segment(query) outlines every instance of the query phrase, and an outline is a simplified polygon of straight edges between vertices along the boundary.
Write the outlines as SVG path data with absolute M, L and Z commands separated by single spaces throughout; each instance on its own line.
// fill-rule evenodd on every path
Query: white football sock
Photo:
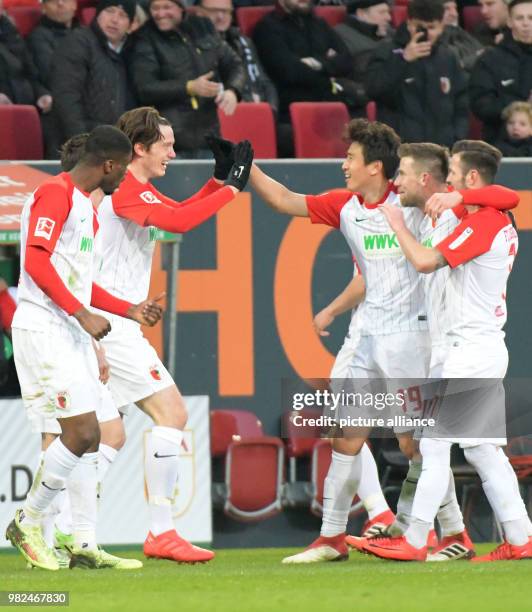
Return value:
M 324 484 L 323 507 L 323 515 L 321 531 L 321 536 L 332 537 L 345 532 L 348 519 L 349 512 L 359 485 L 362 462 L 360 454 L 355 456 L 342 454 L 333 450 L 331 464 Z
M 437 517 L 441 530 L 442 537 L 445 537 L 461 533 L 466 529 L 463 521 L 463 517 L 457 500 L 454 477 L 452 470 L 449 470 L 449 482 L 447 491 L 444 499 L 438 511 Z
M 97 494 L 98 477 L 97 472 L 98 452 L 84 453 L 70 477 L 66 486 L 70 497 L 72 517 L 72 524 L 75 548 L 96 550 Z
M 148 500 L 150 515 L 150 531 L 155 536 L 175 528 L 173 523 L 171 510 L 178 473 L 180 447 L 183 437 L 183 432 L 174 428 L 159 426 L 154 426 L 151 432 L 147 435 L 145 451 L 145 473 L 148 495 Z
M 72 471 L 79 461 L 78 457 L 65 447 L 58 437 L 52 443 L 45 452 L 42 463 L 36 474 L 30 491 L 23 506 L 23 516 L 22 521 L 29 525 L 36 526 L 40 524 L 45 512 L 49 507 L 55 497 L 61 489 L 65 487 L 65 483 Z
M 98 501 L 101 502 L 102 492 L 102 483 L 109 469 L 116 458 L 118 450 L 106 444 L 101 443 L 99 444 L 98 459 Z
M 501 448 L 491 444 L 481 444 L 481 445 L 464 449 L 464 454 L 468 462 L 474 466 L 481 479 L 484 491 L 496 517 L 502 525 L 506 539 L 512 544 L 521 545 L 528 541 L 528 525 L 526 509 L 515 482 L 515 474 L 511 466 L 509 471 L 507 458 Z
M 405 533 L 406 540 L 413 546 L 420 548 L 426 545 L 428 534 L 433 525 L 434 519 L 447 492 L 449 483 L 450 455 L 451 443 L 444 440 L 436 440 L 425 438 L 420 441 L 420 450 L 422 457 L 422 469 L 417 485 L 411 511 L 412 522 Z
M 364 444 L 360 452 L 361 460 L 361 475 L 357 493 L 365 508 L 368 514 L 369 520 L 380 514 L 389 510 L 389 506 L 383 494 L 381 487 L 376 463 L 373 455 L 367 444 Z
M 410 523 L 413 503 L 416 490 L 421 473 L 422 467 L 421 460 L 411 460 L 408 472 L 402 485 L 397 505 L 396 517 L 394 523 L 390 526 L 389 531 L 390 535 L 396 537 L 405 533 Z
M 54 502 L 57 501 L 60 509 L 55 518 L 55 527 L 64 534 L 68 535 L 72 534 L 72 516 L 69 492 L 65 490 L 59 494 Z

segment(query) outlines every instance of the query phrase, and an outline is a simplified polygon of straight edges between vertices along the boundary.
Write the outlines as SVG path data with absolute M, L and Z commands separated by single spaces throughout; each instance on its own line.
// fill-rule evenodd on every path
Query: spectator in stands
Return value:
M 509 7 L 509 22 L 510 30 L 498 45 L 485 51 L 479 58 L 472 73 L 469 91 L 472 111 L 484 124 L 484 139 L 492 143 L 499 137 L 503 123 L 502 112 L 512 101 L 532 101 L 532 0 L 511 0 Z
M 31 52 L 33 60 L 43 83 L 50 88 L 50 76 L 52 57 L 57 47 L 63 43 L 72 29 L 79 27 L 79 23 L 75 15 L 77 7 L 77 0 L 42 0 L 42 9 L 43 15 L 38 25 L 30 34 L 27 39 L 27 43 Z M 48 113 L 42 117 L 42 124 L 45 147 L 45 156 L 50 159 L 57 158 L 61 140 L 61 130 L 55 113 Z
M 431 142 L 450 147 L 455 141 L 466 137 L 468 129 L 468 108 L 466 78 L 455 53 L 440 40 L 444 28 L 443 19 L 444 9 L 441 0 L 412 0 L 408 7 L 408 19 L 404 38 L 400 30 L 392 42 L 383 44 L 374 54 L 369 63 L 367 77 L 367 94 L 378 103 L 379 120 L 388 124 L 396 130 L 405 142 Z
M 443 20 L 445 28 L 441 38 L 442 42 L 455 51 L 462 65 L 468 73 L 470 73 L 478 57 L 482 52 L 484 48 L 482 44 L 473 36 L 459 26 L 459 15 L 456 0 L 448 0 L 444 2 L 444 16 Z
M 480 41 L 483 46 L 493 46 L 501 42 L 507 29 L 508 17 L 508 0 L 478 0 L 483 20 L 474 30 L 473 35 Z
M 337 101 L 346 103 L 352 115 L 363 114 L 367 99 L 363 88 L 353 80 L 353 66 L 349 51 L 340 37 L 328 23 L 314 15 L 312 0 L 278 0 L 275 10 L 264 17 L 257 25 L 254 32 L 254 39 L 261 61 L 275 84 L 280 97 L 278 134 L 279 154 L 284 157 L 293 154 L 289 112 L 289 103 L 303 101 Z
M 344 22 L 334 28 L 346 45 L 354 63 L 354 79 L 358 82 L 363 83 L 370 56 L 382 41 L 390 37 L 392 32 L 390 28 L 391 20 L 391 14 L 389 2 L 381 0 L 351 0 L 347 5 L 347 15 Z
M 278 96 L 275 87 L 261 65 L 254 45 L 250 38 L 243 35 L 237 26 L 232 24 L 233 10 L 232 0 L 198 0 L 198 13 L 204 16 L 210 18 L 219 34 L 239 56 L 246 70 L 246 80 L 242 95 L 242 101 L 249 102 L 268 102 L 276 112 L 278 105 Z
M 495 146 L 500 149 L 504 156 L 511 157 L 532 157 L 532 104 L 529 102 L 513 102 L 503 110 L 502 117 L 505 122 L 503 133 L 499 139 L 495 142 Z
M 136 101 L 127 71 L 127 64 L 130 51 L 130 40 L 127 34 L 135 15 L 135 0 L 100 0 L 96 10 L 96 16 L 88 28 L 76 28 L 57 49 L 53 56 L 50 82 L 55 101 L 54 111 L 61 127 L 61 142 L 77 134 L 90 131 L 99 124 L 113 124 L 123 112 L 136 106 Z
M 219 131 L 217 106 L 228 115 L 233 113 L 244 89 L 245 73 L 243 65 L 236 53 L 219 36 L 210 20 L 200 16 L 186 15 L 181 0 L 152 0 L 149 6 L 150 18 L 137 33 L 132 63 L 132 74 L 140 102 L 154 106 L 171 121 L 175 135 L 175 148 L 178 158 L 202 158 L 213 157 L 204 139 L 208 132 Z
M 49 113 L 52 107 L 52 98 L 50 93 L 39 79 L 37 71 L 26 45 L 16 28 L 4 13 L 3 9 L 2 0 L 0 0 L 0 104 L 17 104 L 36 105 L 42 113 Z

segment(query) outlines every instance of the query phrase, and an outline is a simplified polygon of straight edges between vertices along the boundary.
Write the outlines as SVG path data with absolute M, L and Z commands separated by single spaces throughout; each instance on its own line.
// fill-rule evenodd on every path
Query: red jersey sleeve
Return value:
M 319 224 L 324 224 L 338 229 L 340 226 L 340 214 L 342 209 L 352 196 L 353 194 L 347 191 L 333 191 L 318 195 L 306 195 L 306 201 L 309 217 L 312 223 Z
M 221 189 L 224 185 L 223 183 L 219 183 L 212 178 L 208 182 L 204 184 L 200 190 L 188 198 L 180 202 L 172 199 L 159 192 L 154 190 L 155 192 L 162 202 L 170 206 L 179 207 L 187 206 L 193 204 L 202 199 Z
M 466 215 L 461 222 L 449 236 L 435 247 L 441 252 L 452 269 L 471 260 L 489 251 L 494 239 L 500 230 L 510 223 L 507 215 L 490 208 L 484 208 L 473 214 Z
M 463 198 L 463 205 L 476 205 L 489 207 L 501 210 L 509 210 L 515 208 L 519 203 L 520 199 L 518 193 L 513 190 L 500 185 L 490 185 L 479 189 L 460 190 L 459 192 Z
M 71 201 L 65 188 L 59 184 L 52 183 L 44 185 L 36 191 L 30 213 L 27 240 L 27 247 L 40 247 L 52 254 L 65 222 L 68 217 L 71 206 Z
M 7 289 L 0 291 L 0 328 L 5 329 L 9 329 L 11 326 L 13 318 L 16 308 L 16 304 L 12 297 Z
M 129 302 L 120 299 L 111 294 L 95 283 L 92 284 L 91 301 L 91 305 L 101 310 L 127 318 L 127 313 L 132 304 Z

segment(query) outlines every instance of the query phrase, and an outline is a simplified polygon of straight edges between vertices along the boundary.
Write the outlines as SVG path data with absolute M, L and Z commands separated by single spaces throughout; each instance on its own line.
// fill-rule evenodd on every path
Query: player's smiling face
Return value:
M 360 191 L 362 187 L 366 185 L 373 175 L 371 171 L 373 164 L 366 164 L 362 147 L 359 143 L 353 142 L 348 149 L 345 160 L 342 165 L 342 170 L 344 174 L 347 189 L 354 192 Z
M 176 157 L 174 150 L 174 135 L 172 126 L 162 125 L 160 127 L 161 138 L 150 146 L 144 157 L 144 161 L 147 172 L 150 178 L 163 177 L 166 172 L 168 162 Z
M 398 173 L 394 183 L 400 196 L 402 206 L 407 207 L 418 207 L 424 205 L 423 188 L 419 171 L 412 157 L 403 157 L 400 162 Z

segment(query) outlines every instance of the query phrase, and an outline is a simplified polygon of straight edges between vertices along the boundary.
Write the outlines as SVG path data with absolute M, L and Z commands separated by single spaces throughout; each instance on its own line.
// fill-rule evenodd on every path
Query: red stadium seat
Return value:
M 391 11 L 392 17 L 392 24 L 394 28 L 396 28 L 407 19 L 407 5 L 398 5 L 392 7 Z
M 376 102 L 372 101 L 371 101 L 367 103 L 366 108 L 366 116 L 368 120 L 373 122 L 377 120 L 377 107 Z
M 81 24 L 87 26 L 91 23 L 94 18 L 96 14 L 96 8 L 94 7 L 86 7 L 81 10 L 80 21 Z
M 216 457 L 225 456 L 228 448 L 231 443 L 247 437 L 258 437 L 263 435 L 262 424 L 255 414 L 249 411 L 239 410 L 211 410 L 210 415 L 211 447 L 211 456 Z
M 474 140 L 482 140 L 483 124 L 474 114 L 470 112 L 469 115 L 469 127 L 468 138 Z
M 482 22 L 483 20 L 479 6 L 465 6 L 462 11 L 462 17 L 464 28 L 467 32 L 472 32 L 478 24 Z
M 395 5 L 400 6 L 408 6 L 410 0 L 395 0 Z
M 257 24 L 265 15 L 274 10 L 274 6 L 269 5 L 267 6 L 254 6 L 237 8 L 236 13 L 236 21 L 241 31 L 245 36 L 252 37 L 254 29 Z
M 12 19 L 20 34 L 25 37 L 35 28 L 42 16 L 42 12 L 40 6 L 13 6 L 6 10 L 7 15 Z
M 235 142 L 245 139 L 249 139 L 255 151 L 255 157 L 261 159 L 269 159 L 277 157 L 276 135 L 274 118 L 272 110 L 268 103 L 239 103 L 234 114 L 229 116 L 219 110 L 218 114 L 222 135 L 226 138 Z
M 0 105 L 0 160 L 38 160 L 43 158 L 43 146 L 41 125 L 37 109 L 33 106 L 27 105 Z
M 40 0 L 3 0 L 3 6 L 5 10 L 9 9 L 13 7 L 22 7 L 22 6 L 26 7 L 31 6 L 40 8 Z
M 284 446 L 279 438 L 262 436 L 258 438 L 249 438 L 230 443 L 226 457 L 225 482 L 227 494 L 224 506 L 224 513 L 237 520 L 244 521 L 251 521 L 262 520 L 278 514 L 282 509 L 282 495 L 284 483 Z
M 298 410 L 299 411 L 284 412 L 282 416 L 282 435 L 285 439 L 286 453 L 289 463 L 289 479 L 290 483 L 295 483 L 297 479 L 297 459 L 306 458 L 310 458 L 314 446 L 320 438 L 320 428 L 316 426 L 299 426 L 294 423 L 293 418 L 300 415 L 303 419 L 318 418 L 321 416 L 321 411 L 309 409 Z
M 315 14 L 319 17 L 323 19 L 332 27 L 344 21 L 346 14 L 346 6 L 316 6 L 315 9 Z
M 294 136 L 295 157 L 300 158 L 334 158 L 345 157 L 346 145 L 342 138 L 342 134 L 345 124 L 349 122 L 349 114 L 345 105 L 340 102 L 299 102 L 290 104 L 290 113 Z

